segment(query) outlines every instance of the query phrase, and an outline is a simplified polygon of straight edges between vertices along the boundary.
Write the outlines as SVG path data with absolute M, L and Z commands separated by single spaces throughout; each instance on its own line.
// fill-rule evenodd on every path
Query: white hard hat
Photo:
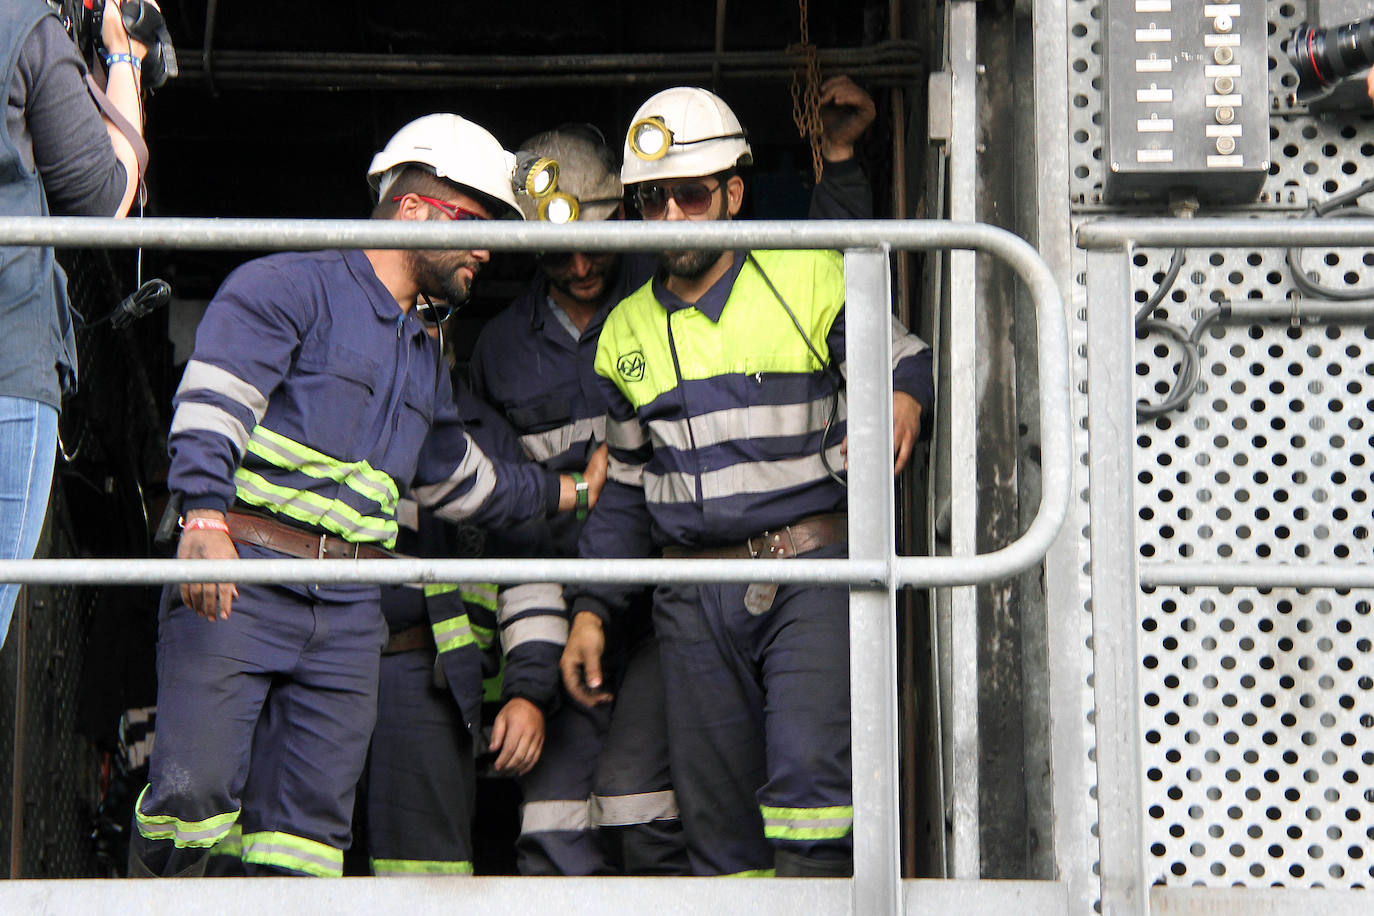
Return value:
M 399 166 L 414 164 L 426 166 L 439 177 L 476 192 L 497 219 L 523 219 L 512 188 L 515 158 L 484 128 L 455 114 L 436 113 L 421 117 L 402 127 L 374 157 L 368 170 L 368 182 L 374 190 L 383 190 L 383 177 Z
M 531 155 L 556 162 L 555 181 L 547 196 L 536 193 L 516 193 L 527 220 L 543 219 L 552 222 L 589 221 L 605 220 L 615 213 L 623 199 L 623 190 L 614 162 L 614 154 L 606 148 L 605 140 L 596 128 L 588 124 L 569 124 L 537 135 L 526 140 L 517 156 Z
M 752 163 L 752 153 L 740 122 L 726 103 L 708 90 L 692 87 L 678 87 L 659 92 L 640 106 L 627 133 L 621 176 L 624 185 L 653 180 L 699 177 Z

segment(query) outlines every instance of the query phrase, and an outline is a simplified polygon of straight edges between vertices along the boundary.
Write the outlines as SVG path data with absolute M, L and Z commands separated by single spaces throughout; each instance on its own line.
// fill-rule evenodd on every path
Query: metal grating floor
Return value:
M 1374 882 L 1374 680 L 1370 679 L 1374 634 L 1370 594 L 1346 590 L 1159 588 L 1139 594 L 1142 792 L 1146 809 L 1143 857 L 1150 882 L 1174 885 L 1358 888 Z M 1358 325 L 1269 323 L 1213 326 L 1202 338 L 1201 386 L 1184 411 L 1136 426 L 1136 546 L 1139 560 L 1234 560 L 1293 563 L 1369 563 L 1374 512 L 1374 320 Z M 1295 77 L 1278 43 L 1308 17 L 1306 3 L 1270 0 L 1271 168 L 1256 215 L 1294 219 L 1300 209 L 1374 177 L 1374 122 L 1368 114 L 1338 113 L 1315 117 L 1291 108 Z M 1077 222 L 1101 214 L 1100 4 L 1092 0 L 1068 0 L 1070 192 Z M 1221 299 L 1282 299 L 1297 295 L 1283 250 L 1194 249 L 1158 314 L 1186 329 Z M 1300 262 L 1314 280 L 1343 289 L 1374 291 L 1374 251 L 1313 249 Z M 1147 335 L 1136 342 L 1138 396 L 1158 402 L 1174 376 L 1180 353 L 1166 338 Z M 1155 291 L 1173 252 L 1140 249 L 1133 254 L 1134 303 L 1074 303 L 1127 315 Z M 1075 250 L 1075 271 L 1085 269 L 1084 252 Z M 1073 287 L 1085 299 L 1081 272 Z

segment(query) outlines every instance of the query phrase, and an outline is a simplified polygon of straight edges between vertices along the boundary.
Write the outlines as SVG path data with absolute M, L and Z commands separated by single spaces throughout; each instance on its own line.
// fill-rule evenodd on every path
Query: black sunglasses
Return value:
M 692 180 L 669 185 L 653 182 L 646 182 L 635 186 L 634 197 L 637 208 L 646 219 L 658 219 L 666 214 L 669 197 L 675 201 L 682 212 L 687 215 L 700 215 L 710 209 L 715 193 L 723 186 L 718 179 L 713 187 L 704 180 Z

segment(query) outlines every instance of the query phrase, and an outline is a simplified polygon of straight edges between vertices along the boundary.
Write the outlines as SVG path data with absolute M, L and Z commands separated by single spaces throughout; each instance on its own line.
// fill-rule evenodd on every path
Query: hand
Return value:
M 876 118 L 875 104 L 870 96 L 847 76 L 839 75 L 827 79 L 820 88 L 820 113 L 822 121 L 821 149 L 824 160 L 831 162 L 846 161 L 854 156 L 854 145 Z
M 613 694 L 602 689 L 601 662 L 605 645 L 604 629 L 600 618 L 586 610 L 575 615 L 560 663 L 564 685 L 569 695 L 585 706 L 592 707 L 610 702 Z
M 589 508 L 594 507 L 606 482 L 608 465 L 608 447 L 604 442 L 593 453 L 584 471 L 584 478 L 588 485 Z
M 894 427 L 893 432 L 895 463 L 894 468 L 894 476 L 901 473 L 911 457 L 915 441 L 920 432 L 921 403 L 905 392 L 894 391 L 893 402 L 893 413 Z
M 180 585 L 180 595 L 183 602 L 209 621 L 228 619 L 232 610 L 232 600 L 239 594 L 233 583 L 188 583 Z M 238 559 L 237 551 L 228 535 L 220 531 L 203 529 L 184 529 L 179 541 L 177 555 L 178 559 Z M 186 519 L 203 518 L 224 521 L 223 513 L 205 509 L 198 509 L 187 512 Z
M 526 775 L 535 765 L 541 756 L 545 730 L 544 714 L 536 705 L 527 699 L 516 697 L 506 703 L 496 717 L 489 746 L 490 751 L 500 751 L 494 766 L 498 772 L 510 772 L 516 775 Z
M 147 46 L 131 38 L 125 29 L 122 18 L 120 0 L 105 0 L 102 22 L 102 40 L 108 53 L 130 53 L 141 59 L 147 54 Z M 160 10 L 160 6 L 150 0 L 143 1 Z
M 894 476 L 900 474 L 908 462 L 920 430 L 921 403 L 905 392 L 894 391 L 893 404 L 893 414 L 894 430 L 893 434 L 894 456 Z M 844 468 L 848 471 L 847 448 L 847 434 L 841 442 L 841 449 L 844 460 Z
M 1374 68 L 1371 68 L 1367 74 L 1366 79 L 1366 85 L 1367 93 L 1371 101 L 1374 102 Z

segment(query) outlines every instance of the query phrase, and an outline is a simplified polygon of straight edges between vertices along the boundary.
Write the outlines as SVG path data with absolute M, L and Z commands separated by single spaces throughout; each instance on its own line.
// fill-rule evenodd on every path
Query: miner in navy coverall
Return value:
M 472 875 L 476 742 L 482 732 L 483 679 L 501 673 L 501 706 L 494 719 L 487 750 L 495 754 L 494 770 L 515 775 L 528 774 L 544 747 L 545 719 L 560 699 L 557 663 L 568 628 L 561 587 L 540 582 L 499 588 L 489 583 L 433 583 L 424 585 L 382 588 L 381 606 L 390 632 L 382 657 L 377 721 L 366 776 L 366 834 L 371 870 L 377 876 Z M 455 391 L 458 409 L 470 436 L 490 457 L 521 461 L 521 451 L 512 429 L 487 405 L 459 383 Z M 455 556 L 454 529 L 404 498 L 398 516 L 402 548 L 421 556 Z
M 573 508 L 575 481 L 533 466 L 492 462 L 466 434 L 453 402 L 447 368 L 414 308 L 422 298 L 461 302 L 489 254 L 485 251 L 348 250 L 274 255 L 247 263 L 231 274 L 210 304 L 175 399 L 168 488 L 181 496 L 184 516 L 179 558 L 377 557 L 396 542 L 396 503 L 405 489 L 440 517 L 498 524 Z M 198 584 L 165 589 L 158 623 L 159 729 L 147 786 L 136 803 L 131 874 L 197 874 L 209 849 L 239 822 L 247 873 L 338 876 L 349 837 L 353 797 L 375 719 L 379 656 L 386 637 L 376 586 Z M 485 130 L 455 115 L 431 115 L 406 125 L 373 160 L 368 178 L 380 196 L 373 218 L 402 220 L 520 218 L 511 187 L 515 160 Z M 595 492 L 599 470 L 586 469 Z
M 647 612 L 621 621 L 629 629 L 610 641 L 624 660 L 617 664 L 616 707 L 565 704 L 549 719 L 543 758 L 521 782 L 525 797 L 517 861 L 523 874 L 680 874 L 688 871 L 668 765 L 661 673 Z M 579 253 L 544 254 L 529 289 L 483 327 L 469 367 L 475 392 L 495 406 L 517 431 L 526 456 L 553 470 L 577 471 L 604 439 L 606 402 L 593 365 L 601 328 L 613 306 L 651 277 L 657 260 L 651 254 Z M 592 125 L 572 124 L 536 135 L 521 144 L 521 152 L 558 162 L 557 184 L 542 195 L 517 194 L 526 218 L 562 222 L 624 218 L 624 199 L 615 154 Z M 837 75 L 821 86 L 823 174 L 811 197 L 811 218 L 872 218 L 872 190 L 854 155 L 854 144 L 874 119 L 873 101 L 849 78 Z M 575 557 L 582 521 L 572 512 L 524 526 L 543 530 L 535 538 L 538 556 Z
M 606 435 L 611 455 L 607 487 L 580 536 L 581 555 L 595 558 L 645 556 L 659 549 L 668 557 L 836 557 L 846 553 L 846 495 L 842 480 L 845 407 L 843 400 L 845 287 L 842 256 L 828 251 L 664 251 L 655 277 L 618 304 L 601 329 L 595 365 L 608 406 Z M 852 873 L 848 603 L 845 589 L 759 583 L 750 585 L 658 586 L 653 595 L 653 622 L 660 649 L 673 780 L 693 870 L 708 875 L 842 876 Z M 627 135 L 622 178 L 646 219 L 722 220 L 738 213 L 745 186 L 736 170 L 753 159 L 742 128 L 727 104 L 704 89 L 678 88 L 659 93 L 642 105 Z M 569 590 L 574 619 L 563 661 L 566 689 L 585 702 L 597 698 L 604 623 L 627 610 L 627 588 L 588 585 Z M 929 348 L 893 321 L 894 436 L 898 468 L 905 464 L 933 395 Z

